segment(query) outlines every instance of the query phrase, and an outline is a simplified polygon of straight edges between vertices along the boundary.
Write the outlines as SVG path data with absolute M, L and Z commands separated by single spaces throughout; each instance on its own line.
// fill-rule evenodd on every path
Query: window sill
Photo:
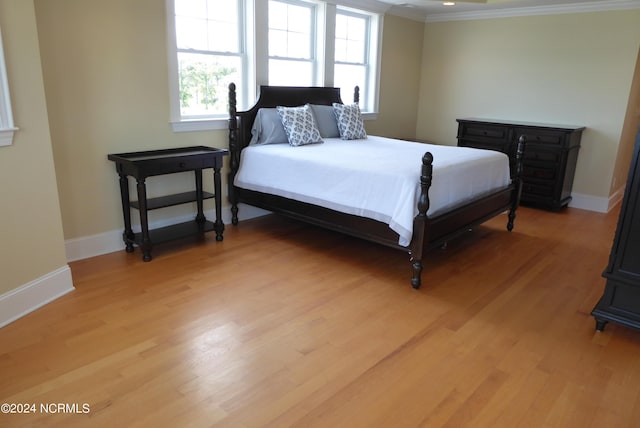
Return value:
M 219 130 L 228 129 L 228 118 L 223 118 L 225 119 L 219 118 L 221 119 L 206 119 L 174 121 L 170 122 L 173 132 L 185 132 L 202 131 Z
M 7 129 L 0 129 L 0 147 L 3 146 L 8 146 L 12 145 L 13 139 L 13 137 L 18 128 L 9 128 Z

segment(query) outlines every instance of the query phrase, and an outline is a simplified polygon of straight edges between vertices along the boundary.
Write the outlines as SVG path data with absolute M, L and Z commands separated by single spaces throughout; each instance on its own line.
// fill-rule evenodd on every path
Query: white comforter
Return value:
M 325 139 L 323 144 L 294 147 L 284 144 L 249 146 L 242 151 L 240 166 L 234 184 L 239 187 L 280 196 L 321 206 L 345 213 L 366 217 L 387 223 L 392 230 L 399 234 L 399 245 L 408 246 L 412 238 L 413 220 L 416 215 L 422 157 L 427 150 L 433 154 L 433 180 L 429 193 L 430 207 L 427 214 L 432 217 L 478 197 L 507 186 L 510 182 L 509 161 L 505 154 L 489 150 L 424 144 L 373 136 L 365 140 Z

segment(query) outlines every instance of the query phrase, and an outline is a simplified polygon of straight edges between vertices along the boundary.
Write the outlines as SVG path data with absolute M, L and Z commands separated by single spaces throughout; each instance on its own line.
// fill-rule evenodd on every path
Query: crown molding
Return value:
M 425 22 L 438 22 L 485 19 L 545 15 L 596 12 L 636 9 L 640 9 L 640 0 L 611 0 L 607 1 L 556 5 L 525 7 L 513 8 L 496 10 L 474 11 L 452 13 L 432 14 L 426 16 Z
M 334 4 L 335 5 L 355 8 L 371 12 L 378 13 L 387 13 L 390 9 L 392 5 L 375 0 L 326 0 L 326 3 Z
M 392 15 L 414 20 L 421 22 L 425 22 L 428 18 L 428 14 L 418 8 L 405 7 L 399 6 L 391 6 L 387 13 Z

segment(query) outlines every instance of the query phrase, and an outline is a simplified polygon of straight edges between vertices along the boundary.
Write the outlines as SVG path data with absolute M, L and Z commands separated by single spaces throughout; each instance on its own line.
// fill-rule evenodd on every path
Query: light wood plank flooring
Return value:
M 288 427 L 637 427 L 640 420 L 640 332 L 609 324 L 603 333 L 596 333 L 590 312 L 604 288 L 601 274 L 607 263 L 618 212 L 606 215 L 571 209 L 556 214 L 521 207 L 513 233 L 506 232 L 504 214 L 449 245 L 447 249 L 428 253 L 421 291 L 411 290 L 409 258 L 401 252 L 273 216 L 227 226 L 224 243 L 216 243 L 212 234 L 203 242 L 184 241 L 155 247 L 153 262 L 142 263 L 139 251 L 129 255 L 122 251 L 70 264 L 77 290 L 0 330 L 0 403 L 75 404 L 82 413 L 66 413 L 0 414 L 1 427 Z

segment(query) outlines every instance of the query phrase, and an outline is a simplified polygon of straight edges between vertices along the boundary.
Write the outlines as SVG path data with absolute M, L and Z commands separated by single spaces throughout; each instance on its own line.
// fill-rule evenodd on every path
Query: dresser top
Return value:
M 524 121 L 508 120 L 488 118 L 475 118 L 463 118 L 455 119 L 459 122 L 471 122 L 489 124 L 520 126 L 544 128 L 549 128 L 576 131 L 585 129 L 585 127 L 583 126 L 560 124 L 533 122 Z

